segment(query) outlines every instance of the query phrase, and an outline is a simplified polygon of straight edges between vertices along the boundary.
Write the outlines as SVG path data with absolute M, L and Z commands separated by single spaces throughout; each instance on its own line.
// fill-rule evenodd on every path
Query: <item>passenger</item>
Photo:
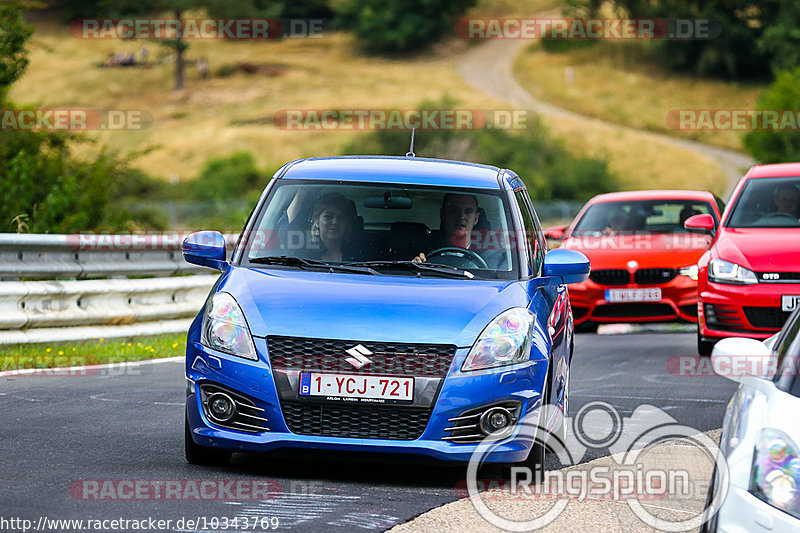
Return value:
M 339 262 L 355 260 L 356 245 L 353 241 L 354 226 L 357 216 L 355 205 L 353 201 L 338 193 L 327 193 L 318 200 L 312 212 L 311 238 L 313 244 L 321 246 L 314 259 Z
M 624 230 L 627 228 L 628 220 L 628 214 L 626 214 L 624 210 L 617 208 L 611 214 L 608 218 L 604 232 L 606 235 L 612 235 Z

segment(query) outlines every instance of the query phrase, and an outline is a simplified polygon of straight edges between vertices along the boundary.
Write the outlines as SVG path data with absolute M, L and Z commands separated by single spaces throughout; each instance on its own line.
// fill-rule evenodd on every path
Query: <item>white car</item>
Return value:
M 800 380 L 797 373 L 800 360 L 800 308 L 791 315 L 779 333 L 763 342 L 742 338 L 728 338 L 717 343 L 711 356 L 715 371 L 739 382 L 740 386 L 727 407 L 720 444 L 720 452 L 727 461 L 727 476 L 715 470 L 709 492 L 709 504 L 718 495 L 722 501 L 717 510 L 708 509 L 708 519 L 701 532 L 800 532 L 800 404 Z M 750 375 L 740 375 L 746 369 Z

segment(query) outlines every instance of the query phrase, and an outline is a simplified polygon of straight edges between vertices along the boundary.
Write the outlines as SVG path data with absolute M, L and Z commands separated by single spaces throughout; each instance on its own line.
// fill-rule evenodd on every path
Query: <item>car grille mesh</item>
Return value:
M 677 269 L 665 268 L 644 268 L 636 271 L 634 277 L 635 283 L 639 284 L 648 285 L 667 283 L 676 277 L 677 273 Z
M 272 336 L 267 336 L 267 347 L 273 370 L 291 370 L 357 374 L 361 373 L 372 374 L 426 377 L 445 377 L 456 351 L 455 345 L 443 345 L 388 343 Z M 360 345 L 368 351 L 358 350 L 370 360 L 359 369 L 346 360 L 351 357 L 346 351 Z
M 768 328 L 777 330 L 782 328 L 791 313 L 782 311 L 780 308 L 772 307 L 744 307 L 743 309 L 748 321 L 753 326 L 759 328 Z
M 598 270 L 592 270 L 589 277 L 594 282 L 600 285 L 626 285 L 630 283 L 630 275 L 628 271 L 623 269 L 602 269 Z
M 413 407 L 359 406 L 322 404 L 299 402 L 282 402 L 282 410 L 287 426 L 291 432 L 304 435 L 356 438 L 400 440 L 415 440 L 422 435 L 431 415 L 431 409 Z

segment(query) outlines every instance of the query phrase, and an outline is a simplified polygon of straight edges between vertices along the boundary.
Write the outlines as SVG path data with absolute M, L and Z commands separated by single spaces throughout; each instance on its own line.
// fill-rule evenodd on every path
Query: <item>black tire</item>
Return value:
M 574 331 L 577 333 L 596 333 L 598 329 L 598 323 L 587 320 L 581 323 L 574 326 Z
M 708 341 L 703 339 L 700 332 L 700 327 L 698 321 L 697 332 L 697 344 L 698 354 L 701 356 L 710 356 L 712 352 L 713 348 L 717 341 Z
M 188 463 L 198 465 L 223 465 L 228 463 L 232 453 L 226 450 L 216 449 L 196 444 L 193 440 L 188 422 L 188 416 L 185 419 L 185 457 Z

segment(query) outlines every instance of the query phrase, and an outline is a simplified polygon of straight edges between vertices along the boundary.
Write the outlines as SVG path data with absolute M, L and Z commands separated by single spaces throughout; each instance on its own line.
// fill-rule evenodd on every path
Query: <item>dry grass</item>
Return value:
M 138 52 L 142 42 L 74 40 L 63 26 L 46 21 L 37 23 L 35 38 L 41 45 L 32 47 L 28 72 L 12 89 L 12 100 L 46 106 L 147 110 L 155 119 L 151 128 L 141 131 L 96 131 L 85 134 L 121 154 L 138 154 L 133 164 L 156 176 L 189 179 L 195 176 L 206 160 L 241 150 L 253 152 L 259 165 L 271 172 L 284 162 L 299 157 L 337 154 L 357 133 L 345 131 L 286 131 L 267 123 L 241 123 L 270 118 L 281 109 L 413 108 L 423 99 L 437 100 L 446 94 L 466 108 L 504 109 L 508 106 L 468 87 L 457 72 L 458 63 L 468 44 L 455 38 L 426 53 L 398 60 L 367 56 L 357 50 L 350 35 L 339 33 L 315 39 L 256 42 L 193 41 L 187 53 L 189 60 L 206 57 L 214 74 L 221 66 L 247 62 L 281 65 L 287 70 L 278 77 L 243 74 L 200 80 L 194 67 L 187 68 L 187 89 L 172 92 L 172 64 L 166 63 L 148 69 L 130 68 L 103 69 L 98 66 L 111 52 Z M 625 188 L 684 187 L 721 189 L 725 180 L 715 164 L 686 150 L 666 147 L 628 134 L 615 134 L 606 127 L 589 127 L 564 121 L 545 121 L 574 154 L 605 157 Z M 531 0 L 518 4 L 497 0 L 504 7 L 470 16 L 508 15 L 518 16 L 551 7 L 553 0 Z M 79 151 L 88 158 L 97 151 L 98 146 L 84 146 Z M 163 53 L 163 48 L 148 42 L 151 58 Z M 542 54 L 525 54 L 521 65 Z M 494 5 L 494 0 L 485 0 L 484 6 Z M 525 67 L 517 71 L 525 77 Z
M 538 98 L 582 114 L 639 129 L 669 133 L 677 137 L 692 139 L 726 148 L 741 150 L 741 131 L 709 131 L 687 132 L 669 128 L 666 121 L 667 113 L 677 109 L 752 109 L 764 85 L 734 83 L 666 73 L 662 67 L 645 58 L 641 51 L 641 43 L 621 42 L 603 42 L 592 47 L 561 53 L 547 53 L 535 42 L 517 59 L 514 71 L 521 84 Z M 572 82 L 566 81 L 565 70 L 571 66 L 575 75 Z

